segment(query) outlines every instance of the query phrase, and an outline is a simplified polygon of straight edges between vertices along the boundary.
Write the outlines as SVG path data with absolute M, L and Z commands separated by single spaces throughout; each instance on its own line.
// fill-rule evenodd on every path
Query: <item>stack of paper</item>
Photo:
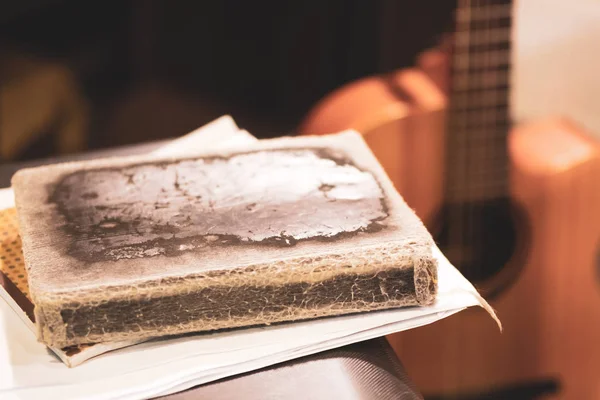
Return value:
M 19 268 L 20 257 L 11 249 L 6 257 L 2 256 L 0 274 L 0 330 L 0 398 L 13 399 L 143 399 L 173 393 L 204 383 L 337 347 L 429 324 L 472 306 L 482 306 L 495 318 L 493 311 L 472 286 L 444 257 L 438 249 L 434 249 L 439 265 L 438 273 L 439 287 L 438 298 L 433 306 L 401 309 L 263 327 L 159 339 L 139 343 L 129 342 L 96 345 L 74 349 L 48 349 L 36 340 L 34 323 L 28 315 L 30 304 Z M 239 129 L 230 117 L 222 118 L 158 150 L 159 155 L 193 154 L 194 150 L 242 144 L 256 139 L 247 132 Z M 10 226 L 14 217 L 14 201 L 10 188 L 0 191 L 0 221 L 5 232 L 2 247 L 19 246 L 18 238 L 11 238 Z

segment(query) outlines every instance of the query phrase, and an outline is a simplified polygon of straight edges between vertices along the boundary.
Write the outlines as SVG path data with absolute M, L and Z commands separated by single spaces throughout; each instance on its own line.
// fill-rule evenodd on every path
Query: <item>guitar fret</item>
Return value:
M 447 120 L 453 129 L 459 128 L 464 129 L 470 127 L 476 127 L 479 129 L 484 129 L 486 121 L 489 121 L 488 126 L 488 131 L 499 124 L 506 124 L 510 125 L 512 123 L 512 119 L 510 115 L 509 108 L 505 107 L 495 108 L 491 108 L 473 111 L 474 110 L 465 109 L 457 111 L 452 111 Z M 503 129 L 504 125 L 498 128 Z
M 492 72 L 488 71 L 486 72 L 468 74 L 462 73 L 456 74 L 452 80 L 452 89 L 461 91 L 462 90 L 476 89 L 507 88 L 510 80 L 510 74 L 506 71 L 494 71 Z
M 492 24 L 483 22 L 484 21 L 478 22 L 476 21 L 471 23 L 470 25 L 458 26 L 454 34 L 455 36 L 463 34 L 468 36 L 469 34 L 473 38 L 485 35 L 488 31 L 496 29 L 501 29 L 505 30 L 509 38 L 512 33 L 511 31 L 512 21 L 507 19 L 505 20 L 499 20 Z
M 499 88 L 494 88 L 492 89 L 488 89 L 474 90 L 469 92 L 465 91 L 460 91 L 452 93 L 450 99 L 453 108 L 464 109 L 475 107 L 495 106 L 501 102 L 505 102 L 508 97 L 509 92 L 508 89 Z
M 464 152 L 461 164 L 455 163 L 453 165 L 456 171 L 459 167 L 467 168 L 460 174 L 466 176 L 470 176 L 474 179 L 478 177 L 490 176 L 496 173 L 502 174 L 506 171 L 501 170 L 507 162 L 508 157 L 506 153 L 496 153 L 487 150 L 490 148 L 480 148 L 478 149 L 469 149 Z
M 473 20 L 483 20 L 487 21 L 491 15 L 495 18 L 504 18 L 512 16 L 512 4 L 498 4 L 496 5 L 487 5 L 482 7 L 474 8 L 473 7 L 465 8 L 460 7 L 456 10 L 455 17 L 456 21 L 461 22 L 465 22 Z
M 506 147 L 507 134 L 504 133 L 493 138 L 478 138 L 479 140 L 475 141 L 473 137 L 460 139 L 461 138 L 455 137 L 449 141 L 452 148 L 456 149 L 461 148 L 461 150 L 454 150 L 454 154 L 459 155 L 463 162 L 470 162 L 478 167 L 474 169 L 484 169 L 485 166 L 491 164 L 496 164 L 500 161 L 504 161 L 507 155 L 506 151 L 494 149 L 496 147 Z
M 508 93 L 509 87 L 508 82 L 503 84 L 498 82 L 496 85 L 490 85 L 489 87 L 483 86 L 478 86 L 474 85 L 474 86 L 462 89 L 463 88 L 453 88 L 453 94 L 465 93 L 469 93 L 473 95 L 476 95 L 483 92 L 487 93 L 488 96 L 496 96 L 501 93 Z
M 497 177 L 488 181 L 476 182 L 478 183 L 472 182 L 468 184 L 462 184 L 451 182 L 448 183 L 447 188 L 447 192 L 450 197 L 455 199 L 458 197 L 475 195 L 478 197 L 488 194 L 500 194 L 506 187 L 508 183 L 508 180 Z
M 475 130 L 470 132 L 455 132 L 449 139 L 451 142 L 460 146 L 480 146 L 488 143 L 496 146 L 497 142 L 501 142 L 506 140 L 508 129 L 499 131 L 493 131 L 483 129 L 479 130 Z
M 469 134 L 474 133 L 471 131 L 480 132 L 484 131 L 487 135 L 494 131 L 503 130 L 511 126 L 512 120 L 509 114 L 505 109 L 500 112 L 494 111 L 485 113 L 482 117 L 480 113 L 459 113 L 455 116 L 450 116 L 448 123 L 453 130 L 459 129 Z
M 484 97 L 489 99 L 491 94 L 501 97 L 507 96 L 509 92 L 509 88 L 505 86 L 500 86 L 496 88 L 473 88 L 473 90 L 469 92 L 463 91 L 459 91 L 451 94 L 453 102 L 455 97 L 458 100 L 465 99 L 469 99 L 477 103 L 484 101 Z
M 457 5 L 457 9 L 472 8 L 478 8 L 489 7 L 497 5 L 503 5 L 510 4 L 513 2 L 510 0 L 459 0 Z
M 480 148 L 488 144 L 493 145 L 489 152 L 501 153 L 505 151 L 504 146 L 497 149 L 492 148 L 497 146 L 497 142 L 506 140 L 510 128 L 506 125 L 504 129 L 498 130 L 485 129 L 477 130 L 473 130 L 469 132 L 459 131 L 452 132 L 448 139 L 449 143 L 456 146 L 455 150 L 463 151 L 467 146 Z
M 478 176 L 491 175 L 497 172 L 504 173 L 502 170 L 505 166 L 508 157 L 506 153 L 501 153 L 495 154 L 491 152 L 479 149 L 481 150 L 476 150 L 464 151 L 468 156 L 461 158 L 462 162 L 460 164 L 456 162 L 449 165 L 454 167 L 452 171 L 456 172 L 459 167 L 466 168 L 465 171 L 461 171 L 461 175 L 471 174 L 473 177 Z
M 485 185 L 471 185 L 466 187 L 456 186 L 450 186 L 446 189 L 448 200 L 453 201 L 480 200 L 497 198 L 498 197 L 506 194 L 508 183 L 506 180 L 501 180 L 497 181 L 491 182 Z
M 500 115 L 496 117 L 491 116 L 489 117 L 483 117 L 480 119 L 474 119 L 472 116 L 471 119 L 452 119 L 450 122 L 450 126 L 454 131 L 459 130 L 465 135 L 469 136 L 476 135 L 482 135 L 482 132 L 489 134 L 490 131 L 493 132 L 499 128 L 503 129 L 510 126 L 509 119 L 506 115 Z
M 486 145 L 497 146 L 498 142 L 504 141 L 508 135 L 511 126 L 506 123 L 501 130 L 492 130 L 493 126 L 481 127 L 481 129 L 472 129 L 468 131 L 464 130 L 463 131 L 457 130 L 447 139 L 450 144 L 461 147 L 476 147 L 480 148 L 486 146 Z
M 503 71 L 509 69 L 511 65 L 510 60 L 505 63 L 499 63 L 496 65 L 483 65 L 477 66 L 469 65 L 465 68 L 458 67 L 457 65 L 453 65 L 452 68 L 453 73 L 464 72 L 473 73 L 487 71 Z M 472 56 L 478 55 L 483 53 L 474 53 Z
M 450 180 L 454 185 L 458 185 L 460 183 L 465 186 L 485 183 L 488 181 L 500 180 L 510 172 L 510 168 L 508 165 L 508 157 L 498 157 L 496 163 L 481 164 L 487 160 L 476 160 L 478 161 L 468 160 L 459 166 L 464 170 L 459 170 L 456 165 L 451 165 L 452 169 L 449 175 L 454 178 L 464 177 L 462 179 Z M 472 167 L 476 165 L 476 168 Z
M 507 92 L 510 86 L 508 82 L 504 83 L 499 82 L 495 82 L 488 85 L 484 83 L 478 85 L 474 83 L 471 83 L 471 86 L 459 87 L 451 86 L 453 94 L 463 93 L 467 93 L 476 94 L 482 92 L 486 92 L 492 95 L 502 92 Z
M 487 127 L 486 131 L 493 130 L 498 126 L 498 129 L 504 129 L 505 125 L 510 125 L 512 121 L 507 108 L 488 108 L 488 109 L 476 111 L 469 110 L 457 111 L 452 111 L 452 115 L 449 116 L 448 121 L 451 127 L 464 129 L 469 128 L 476 128 L 480 130 Z
M 462 160 L 472 160 L 485 155 L 479 164 L 484 165 L 495 162 L 491 157 L 493 156 L 500 160 L 505 158 L 507 154 L 506 151 L 505 146 L 498 146 L 498 142 L 502 142 L 506 140 L 507 136 L 507 132 L 503 132 L 494 136 L 494 140 L 491 138 L 479 138 L 479 142 L 475 142 L 473 135 L 461 137 L 463 140 L 457 135 L 451 138 L 450 142 L 454 147 L 453 154 L 459 154 L 464 153 L 461 157 Z
M 450 164 L 452 168 L 451 172 L 458 173 L 463 176 L 470 176 L 474 179 L 478 177 L 490 176 L 496 173 L 502 174 L 504 173 L 502 164 L 506 164 L 508 158 L 506 154 L 496 154 L 489 152 L 484 149 L 472 149 L 464 152 L 461 163 L 456 163 Z M 481 153 L 477 155 L 471 153 Z
M 488 180 L 494 180 L 506 174 L 511 170 L 507 163 L 508 157 L 504 157 L 496 157 L 496 161 L 487 163 L 485 162 L 490 160 L 489 158 L 477 160 L 473 159 L 466 159 L 462 166 L 465 167 L 465 171 L 461 171 L 460 176 L 464 177 L 466 182 L 465 185 L 469 183 L 477 183 L 477 181 L 484 182 Z M 476 164 L 477 168 L 471 166 Z M 456 167 L 453 171 L 457 171 Z
M 462 180 L 458 177 L 453 180 L 451 179 L 448 186 L 456 190 L 465 191 L 474 188 L 490 188 L 507 182 L 509 178 L 504 178 L 503 175 L 508 175 L 510 172 L 509 168 L 502 171 L 498 170 L 494 170 L 494 172 L 478 176 L 472 175 L 473 174 L 463 175 Z
M 476 54 L 486 53 L 496 51 L 510 51 L 511 47 L 511 42 L 512 41 L 508 40 L 503 42 L 489 43 L 484 43 L 470 44 L 462 46 L 456 49 L 464 54 L 469 54 L 470 56 Z
M 468 107 L 460 108 L 454 103 L 450 104 L 448 108 L 451 114 L 457 115 L 473 113 L 508 113 L 509 105 L 507 101 L 499 101 L 495 104 L 490 105 L 482 104 L 475 104 Z
M 462 54 L 456 54 L 453 60 L 454 68 L 458 70 L 464 69 L 468 70 L 472 67 L 495 67 L 499 65 L 509 65 L 511 60 L 511 56 L 509 51 L 493 51 L 486 53 L 478 53 L 466 55 Z
M 510 70 L 511 62 L 512 18 L 513 6 L 510 0 L 458 0 L 459 5 L 455 12 L 455 29 L 449 104 L 448 133 L 447 183 L 446 193 L 449 199 L 467 200 L 491 198 L 506 194 L 508 185 L 509 159 L 506 143 L 509 130 L 512 123 L 509 111 L 509 92 L 511 80 Z
M 500 176 L 498 173 L 495 177 L 488 177 L 488 179 L 481 179 L 477 181 L 466 181 L 462 180 L 450 181 L 447 186 L 449 190 L 455 193 L 470 191 L 480 191 L 494 189 L 504 185 L 508 183 L 508 179 Z M 509 172 L 507 169 L 505 172 L 505 174 Z
M 465 174 L 461 180 L 458 176 L 454 179 L 451 179 L 448 186 L 456 190 L 466 191 L 473 188 L 491 188 L 508 181 L 508 179 L 503 176 L 510 174 L 509 168 L 502 171 L 498 170 L 494 170 L 494 172 L 478 176 L 470 174 L 466 175 Z
M 477 35 L 474 35 L 472 30 L 465 32 L 459 32 L 455 34 L 454 46 L 456 51 L 460 50 L 463 47 L 473 44 L 477 45 L 497 43 L 505 43 L 510 41 L 511 37 L 511 29 L 501 28 L 492 29 L 488 28 L 481 31 L 476 31 Z
M 466 163 L 462 164 L 460 170 L 456 165 L 452 165 L 448 176 L 447 191 L 458 195 L 462 193 L 487 192 L 493 191 L 501 188 L 508 183 L 509 179 L 510 168 L 499 165 L 490 165 L 488 169 L 484 170 L 479 168 L 480 162 L 474 162 L 472 163 Z M 500 162 L 507 166 L 507 157 Z M 479 166 L 474 169 L 470 164 Z

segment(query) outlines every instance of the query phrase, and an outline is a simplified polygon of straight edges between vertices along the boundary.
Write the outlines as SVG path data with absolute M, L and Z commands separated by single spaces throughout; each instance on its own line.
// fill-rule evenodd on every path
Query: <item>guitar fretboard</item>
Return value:
M 448 131 L 447 195 L 449 201 L 481 200 L 498 197 L 506 194 L 508 181 L 508 160 L 506 146 L 507 133 L 510 127 L 509 98 L 511 54 L 512 0 L 458 0 L 456 12 L 456 26 L 452 59 Z

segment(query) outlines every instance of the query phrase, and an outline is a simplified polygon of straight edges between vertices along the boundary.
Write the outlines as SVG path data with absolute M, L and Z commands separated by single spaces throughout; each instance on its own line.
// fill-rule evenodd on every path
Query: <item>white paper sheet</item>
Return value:
M 143 399 L 176 392 L 204 383 L 345 345 L 429 324 L 472 306 L 483 306 L 495 318 L 493 312 L 472 286 L 445 258 L 436 247 L 434 251 L 439 261 L 439 291 L 436 303 L 428 307 L 418 307 L 376 312 L 226 332 L 187 336 L 146 342 L 100 355 L 74 368 L 68 368 L 42 344 L 38 343 L 32 330 L 6 302 L 0 299 L 0 399 Z M 10 196 L 2 192 L 0 199 L 6 197 L 10 200 Z

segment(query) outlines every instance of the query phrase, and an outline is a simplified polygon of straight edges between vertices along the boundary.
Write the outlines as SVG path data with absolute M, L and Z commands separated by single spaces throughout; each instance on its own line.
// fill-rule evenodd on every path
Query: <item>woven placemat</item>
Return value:
M 18 225 L 17 213 L 15 208 L 0 210 L 0 271 L 31 301 L 27 279 L 27 274 L 23 257 L 21 241 Z

